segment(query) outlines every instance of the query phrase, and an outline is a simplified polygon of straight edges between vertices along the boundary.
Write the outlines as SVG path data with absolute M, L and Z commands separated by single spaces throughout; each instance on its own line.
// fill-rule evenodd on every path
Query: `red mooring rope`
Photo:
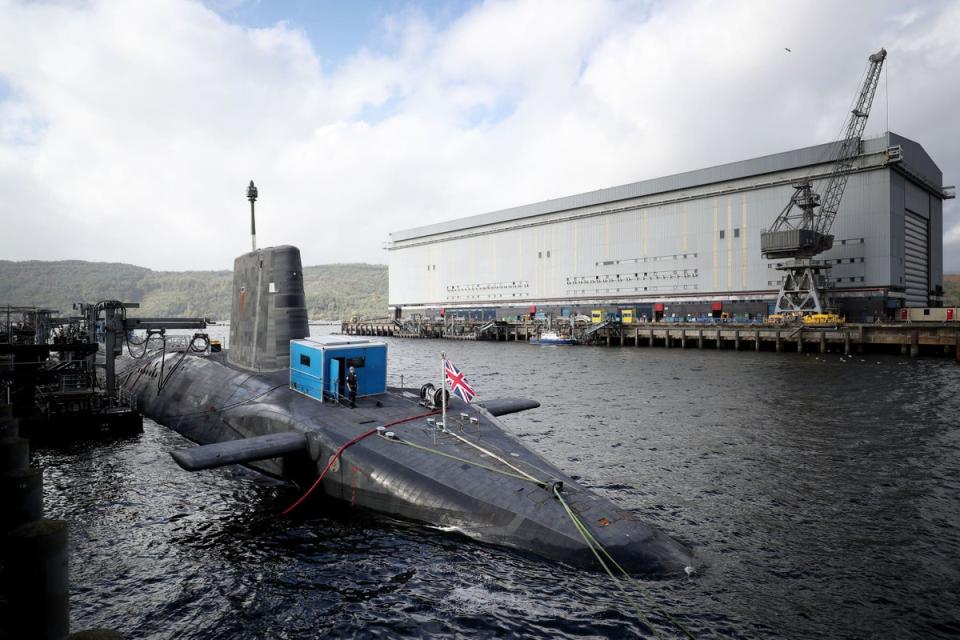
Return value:
M 379 429 L 375 428 L 355 437 L 343 444 L 332 456 L 323 470 L 308 490 L 295 502 L 284 510 L 281 515 L 286 516 L 295 509 L 308 498 L 324 478 L 333 465 L 340 457 L 346 449 L 360 441 L 376 433 Z M 401 419 L 382 425 L 385 428 L 409 422 L 437 414 L 439 410 L 434 410 L 429 412 Z

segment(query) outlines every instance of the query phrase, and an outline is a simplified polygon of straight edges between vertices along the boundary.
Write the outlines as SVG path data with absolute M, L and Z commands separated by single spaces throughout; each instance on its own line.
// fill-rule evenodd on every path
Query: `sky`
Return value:
M 392 231 L 830 141 L 840 131 L 869 54 L 885 46 L 889 55 L 865 135 L 873 138 L 888 129 L 922 143 L 951 185 L 960 180 L 960 2 L 695 0 L 685 1 L 526 0 L 485 2 L 158 0 L 149 2 L 0 0 L 0 259 L 77 259 L 131 263 L 161 270 L 226 269 L 250 246 L 246 184 L 256 181 L 258 245 L 299 245 L 305 264 L 388 261 L 384 246 Z M 960 274 L 960 205 L 945 202 L 944 270 Z

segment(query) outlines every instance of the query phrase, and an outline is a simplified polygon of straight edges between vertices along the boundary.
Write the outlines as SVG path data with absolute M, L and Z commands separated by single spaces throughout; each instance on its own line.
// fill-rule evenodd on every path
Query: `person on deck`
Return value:
M 351 408 L 355 408 L 356 406 L 357 384 L 358 386 L 355 369 L 352 365 L 349 369 L 348 375 L 346 381 Z

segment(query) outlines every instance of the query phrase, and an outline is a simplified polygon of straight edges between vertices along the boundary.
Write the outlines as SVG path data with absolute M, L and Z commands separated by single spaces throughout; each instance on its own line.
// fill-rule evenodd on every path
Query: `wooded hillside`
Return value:
M 0 261 L 0 304 L 26 305 L 57 309 L 68 316 L 75 301 L 92 302 L 109 299 L 140 303 L 139 316 L 190 316 L 226 319 L 230 312 L 232 271 L 203 271 L 163 272 L 126 264 L 77 261 Z M 387 267 L 383 265 L 359 264 L 333 264 L 304 267 L 304 281 L 307 304 L 311 320 L 342 320 L 351 316 L 382 317 L 387 315 Z
M 953 307 L 960 307 L 960 274 L 944 275 L 944 306 Z

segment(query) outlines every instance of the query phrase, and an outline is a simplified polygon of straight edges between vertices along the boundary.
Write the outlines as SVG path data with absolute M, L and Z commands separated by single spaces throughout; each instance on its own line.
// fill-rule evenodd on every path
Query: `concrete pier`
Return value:
M 806 342 L 812 343 L 820 353 L 839 352 L 846 354 L 872 352 L 900 352 L 905 356 L 931 355 L 940 357 L 953 355 L 957 360 L 957 345 L 960 341 L 960 322 L 930 323 L 907 322 L 878 324 L 851 323 L 832 326 L 805 325 L 798 327 L 727 323 L 693 323 L 651 322 L 624 325 L 613 323 L 598 326 L 579 322 L 573 329 L 573 334 L 581 343 L 613 346 L 657 346 L 686 348 L 688 340 L 697 340 L 697 349 L 703 349 L 708 341 L 721 350 L 727 341 L 736 350 L 742 350 L 744 341 L 753 340 L 754 351 L 781 352 L 793 345 L 797 352 L 804 353 Z M 344 322 L 341 327 L 342 334 L 353 335 L 441 338 L 468 340 L 521 341 L 539 333 L 547 325 L 537 321 L 459 322 L 422 321 L 413 329 L 399 330 L 396 321 Z

